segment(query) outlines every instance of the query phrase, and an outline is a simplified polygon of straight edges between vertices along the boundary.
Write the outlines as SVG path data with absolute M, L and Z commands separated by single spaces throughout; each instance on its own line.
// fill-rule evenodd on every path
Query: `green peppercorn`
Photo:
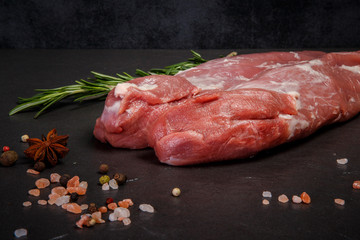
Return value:
M 8 150 L 10 151 L 6 151 L 1 155 L 0 160 L 1 165 L 6 166 L 6 167 L 11 166 L 16 162 L 18 158 L 18 154 L 14 151 L 12 150 Z
M 37 161 L 34 165 L 34 169 L 40 172 L 44 170 L 46 167 L 45 163 L 41 161 Z
M 115 173 L 113 177 L 113 179 L 115 179 L 117 181 L 118 185 L 124 184 L 125 183 L 127 179 L 126 175 L 119 173 Z
M 100 184 L 102 185 L 109 182 L 110 181 L 110 177 L 108 175 L 104 175 L 100 177 L 99 180 Z
M 71 176 L 67 174 L 65 174 L 61 176 L 60 179 L 60 184 L 64 187 L 66 188 L 67 187 L 67 183 L 71 178 Z

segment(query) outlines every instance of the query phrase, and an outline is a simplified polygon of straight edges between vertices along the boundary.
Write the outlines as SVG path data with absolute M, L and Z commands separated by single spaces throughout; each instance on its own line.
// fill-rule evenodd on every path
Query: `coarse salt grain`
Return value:
M 23 206 L 26 207 L 28 207 L 32 205 L 33 204 L 29 201 L 25 201 L 24 203 L 23 201 Z
M 283 194 L 279 196 L 278 199 L 279 202 L 286 203 L 290 200 L 288 198 L 285 194 Z
M 104 183 L 102 186 L 102 190 L 106 191 L 110 189 L 109 184 L 108 183 Z
M 298 196 L 297 195 L 293 195 L 292 197 L 292 201 L 293 203 L 297 203 L 298 204 L 302 202 L 302 199 Z
M 343 165 L 348 163 L 348 159 L 346 158 L 340 158 L 342 159 L 338 159 L 336 160 L 338 164 L 339 164 Z
M 345 200 L 338 198 L 333 200 L 335 201 L 334 202 L 339 205 L 343 205 L 342 206 L 345 204 Z
M 109 215 L 109 221 L 116 221 L 119 219 L 114 215 L 116 214 L 112 213 L 110 214 Z
M 120 218 L 118 217 L 123 217 L 125 218 L 130 217 L 130 211 L 128 209 L 120 207 L 116 208 L 115 207 L 114 212 L 115 216 L 113 217 Z
M 30 174 L 36 175 L 40 174 L 40 172 L 33 169 L 27 169 L 27 171 L 26 172 Z
M 118 189 L 118 184 L 116 180 L 115 179 L 111 179 L 108 184 L 109 184 L 109 186 L 113 189 Z
M 14 232 L 14 236 L 17 238 L 24 237 L 22 236 L 27 236 L 28 232 L 27 229 L 23 228 L 19 228 L 21 229 L 16 229 Z
M 57 206 L 61 206 L 62 205 L 70 202 L 70 196 L 68 195 L 64 195 L 66 196 L 62 196 L 56 199 L 55 203 Z
M 88 209 L 88 204 L 81 204 L 80 207 L 82 211 Z
M 35 183 L 36 187 L 40 189 L 42 189 L 48 187 L 50 185 L 50 181 L 48 179 L 44 178 L 41 178 L 35 181 Z
M 270 200 L 264 199 L 262 201 L 263 206 L 264 205 L 269 205 L 270 202 L 268 201 Z
M 47 205 L 47 201 L 45 200 L 39 200 L 36 202 L 40 205 Z
M 57 173 L 54 173 L 50 174 L 50 179 L 51 183 L 56 183 L 60 182 L 61 175 Z
M 85 181 L 81 181 L 79 185 L 79 187 L 86 189 L 88 188 L 88 183 Z
M 140 204 L 139 207 L 139 209 L 145 212 L 154 213 L 154 207 L 149 204 Z
M 28 192 L 29 195 L 37 197 L 40 195 L 40 190 L 38 189 L 30 189 Z
M 132 224 L 131 223 L 131 222 L 130 218 L 124 218 L 122 221 L 125 226 L 128 225 Z
M 265 197 L 271 198 L 272 197 L 272 193 L 269 191 L 263 191 L 262 196 Z

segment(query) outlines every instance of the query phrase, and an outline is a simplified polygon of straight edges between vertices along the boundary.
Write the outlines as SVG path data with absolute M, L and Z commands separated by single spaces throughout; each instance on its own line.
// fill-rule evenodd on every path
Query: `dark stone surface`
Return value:
M 319 48 L 360 47 L 360 2 L 352 0 L 308 0 L 300 1 L 278 0 L 238 0 L 184 0 L 180 1 L 168 0 L 149 1 L 139 0 L 127 1 L 123 0 L 117 1 L 110 0 L 96 1 L 62 1 L 52 0 L 42 1 L 38 0 L 18 1 L 0 0 L 0 48 L 87 48 L 158 49 L 195 49 L 220 48 L 224 49 L 263 48 Z
M 327 127 L 305 139 L 263 152 L 253 158 L 249 159 L 186 167 L 173 167 L 159 163 L 152 149 L 137 150 L 115 149 L 94 139 L 92 133 L 95 120 L 102 112 L 103 102 L 87 103 L 79 105 L 64 104 L 37 119 L 33 120 L 34 111 L 8 117 L 7 113 L 14 106 L 18 96 L 31 97 L 34 88 L 50 88 L 70 84 L 77 79 L 86 78 L 91 70 L 109 74 L 125 71 L 131 73 L 137 68 L 147 69 L 172 64 L 187 58 L 190 52 L 183 50 L 0 50 L 0 73 L 1 79 L 0 97 L 1 145 L 7 145 L 19 153 L 19 159 L 13 167 L 0 167 L 0 202 L 2 217 L 0 228 L 1 239 L 12 239 L 14 230 L 21 227 L 28 229 L 28 239 L 262 239 L 360 239 L 358 224 L 360 220 L 360 190 L 352 190 L 352 182 L 360 177 L 359 145 L 360 125 L 359 115 L 348 122 Z M 88 229 L 76 229 L 75 224 L 80 215 L 71 214 L 56 206 L 41 206 L 37 204 L 37 199 L 47 199 L 50 189 L 41 190 L 41 197 L 29 197 L 26 192 L 33 187 L 36 179 L 49 176 L 53 172 L 78 176 L 89 183 L 88 194 L 78 199 L 79 203 L 94 202 L 101 206 L 109 196 L 117 201 L 127 198 L 132 198 L 136 205 L 130 208 L 132 224 L 128 227 L 118 222 L 107 222 Z M 38 137 L 55 127 L 60 134 L 69 134 L 69 154 L 55 167 L 44 171 L 38 176 L 26 174 L 26 170 L 33 165 L 22 153 L 28 146 L 20 141 L 20 136 L 26 133 L 33 137 Z M 97 172 L 100 163 L 107 163 L 110 168 L 109 174 L 120 172 L 127 174 L 128 178 L 134 180 L 123 185 L 118 190 L 102 191 L 97 182 L 100 176 Z M 287 203 L 283 205 L 276 200 L 279 195 L 284 193 L 290 196 L 308 192 L 312 199 L 311 205 Z M 208 59 L 226 54 L 228 50 L 202 50 L 202 54 Z M 142 203 L 152 204 L 157 211 L 153 214 L 140 212 L 137 207 Z M 269 190 L 274 194 L 268 206 L 261 205 L 263 190 Z M 177 199 L 171 196 L 172 187 L 180 187 L 183 193 Z M 343 166 L 336 164 L 336 158 L 348 157 L 349 163 Z M 345 206 L 334 205 L 334 198 L 343 198 L 346 202 Z M 27 208 L 22 207 L 22 203 L 29 200 L 34 204 Z

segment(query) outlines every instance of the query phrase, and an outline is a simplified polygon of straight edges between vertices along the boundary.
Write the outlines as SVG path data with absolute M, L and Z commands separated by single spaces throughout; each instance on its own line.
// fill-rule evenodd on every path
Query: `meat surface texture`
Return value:
M 108 95 L 102 115 L 97 119 L 94 132 L 96 138 L 115 147 L 139 149 L 138 148 L 152 147 L 160 161 L 171 165 L 187 165 L 249 157 L 263 150 L 277 146 L 283 143 L 308 136 L 321 127 L 332 123 L 347 120 L 359 113 L 360 109 L 360 52 L 341 52 L 327 53 L 315 51 L 304 51 L 302 52 L 272 52 L 241 55 L 216 59 L 179 73 L 175 76 L 156 75 L 139 78 L 117 85 Z

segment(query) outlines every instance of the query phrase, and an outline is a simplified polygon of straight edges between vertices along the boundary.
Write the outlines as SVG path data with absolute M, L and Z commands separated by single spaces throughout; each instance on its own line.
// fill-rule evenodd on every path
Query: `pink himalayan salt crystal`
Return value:
M 297 203 L 298 204 L 302 202 L 302 201 L 301 197 L 297 196 L 298 195 L 293 195 L 292 197 L 292 201 L 293 203 Z
M 50 185 L 50 181 L 48 179 L 44 178 L 39 178 L 41 179 L 36 180 L 35 184 L 37 188 L 42 189 L 48 187 Z
M 76 203 L 68 203 L 67 206 L 66 210 L 73 213 L 78 214 L 80 214 L 81 213 L 81 209 L 79 205 Z
M 60 186 L 52 188 L 51 193 L 54 194 L 58 194 L 59 196 L 63 196 L 67 194 L 68 193 L 67 189 L 63 188 L 65 187 Z
M 79 185 L 79 187 L 86 189 L 88 188 L 88 183 L 85 181 L 81 181 Z
M 45 200 L 38 200 L 37 204 L 38 203 L 40 205 L 47 205 L 47 201 Z
M 133 206 L 134 204 L 132 200 L 130 199 L 124 199 L 122 200 L 126 202 L 130 205 L 128 206 Z
M 269 200 L 265 199 L 263 199 L 262 202 L 263 205 L 269 205 L 270 204 Z
M 96 223 L 105 223 L 105 219 L 104 221 L 101 217 L 101 212 L 99 211 L 92 213 L 91 217 L 95 220 Z
M 278 197 L 278 201 L 282 203 L 285 203 L 289 201 L 288 197 L 284 194 L 283 194 Z
M 30 189 L 28 192 L 29 195 L 37 197 L 40 195 L 40 190 L 38 189 Z
M 90 218 L 88 215 L 84 214 L 82 216 L 81 214 L 80 220 L 76 222 L 76 226 L 80 228 L 83 228 L 84 224 L 85 225 L 89 222 Z
M 62 205 L 70 202 L 70 195 L 64 195 L 66 196 L 62 196 L 56 199 L 55 203 L 57 206 L 61 206 Z
M 30 174 L 36 175 L 40 174 L 40 172 L 33 169 L 27 169 L 27 171 L 26 172 Z
M 88 204 L 81 204 L 80 207 L 82 211 L 88 209 Z
M 125 226 L 132 224 L 131 223 L 131 222 L 130 218 L 124 218 L 122 221 Z
M 50 179 L 51 183 L 56 183 L 60 182 L 61 175 L 57 173 L 54 173 L 50 174 Z
M 24 203 L 23 201 L 23 206 L 26 207 L 28 207 L 32 205 L 33 204 L 29 201 L 25 201 Z
M 341 206 L 345 205 L 345 200 L 338 198 L 333 200 L 335 201 L 334 202 L 339 205 L 343 205 Z

